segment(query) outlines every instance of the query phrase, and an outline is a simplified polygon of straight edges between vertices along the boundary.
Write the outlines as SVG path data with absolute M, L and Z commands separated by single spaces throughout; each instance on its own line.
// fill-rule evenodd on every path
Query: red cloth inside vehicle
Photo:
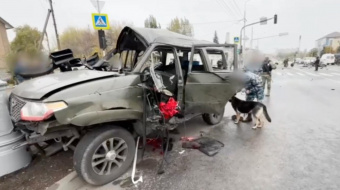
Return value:
M 170 97 L 167 103 L 161 102 L 159 106 L 160 108 L 160 110 L 163 114 L 165 119 L 169 119 L 178 113 L 177 106 L 178 108 L 178 102 L 174 100 L 175 99 L 171 97 L 171 99 Z

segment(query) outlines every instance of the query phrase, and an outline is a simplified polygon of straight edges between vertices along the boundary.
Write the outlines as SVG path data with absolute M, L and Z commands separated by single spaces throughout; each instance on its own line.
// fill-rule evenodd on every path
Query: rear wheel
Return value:
M 77 146 L 74 155 L 74 166 L 77 174 L 90 184 L 95 185 L 102 185 L 110 182 L 116 179 L 126 172 L 133 161 L 135 148 L 135 142 L 131 133 L 120 127 L 114 126 L 106 126 L 87 133 L 80 141 Z
M 205 122 L 210 125 L 214 125 L 220 123 L 223 118 L 224 113 L 224 109 L 220 112 L 222 113 L 215 114 L 217 113 L 209 113 L 211 114 L 205 113 L 203 114 L 202 117 Z

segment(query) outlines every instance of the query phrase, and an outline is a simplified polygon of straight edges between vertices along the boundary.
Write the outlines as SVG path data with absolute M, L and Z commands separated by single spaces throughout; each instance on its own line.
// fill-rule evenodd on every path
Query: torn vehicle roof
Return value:
M 132 27 L 126 26 L 122 31 L 118 39 L 117 45 L 121 43 L 126 36 L 136 35 L 142 42 L 145 46 L 149 46 L 154 43 L 157 43 L 169 45 L 181 47 L 192 47 L 192 45 L 201 44 L 212 44 L 212 42 L 202 40 L 198 40 L 191 37 L 180 34 L 164 29 L 142 28 Z M 117 49 L 121 49 L 118 46 Z

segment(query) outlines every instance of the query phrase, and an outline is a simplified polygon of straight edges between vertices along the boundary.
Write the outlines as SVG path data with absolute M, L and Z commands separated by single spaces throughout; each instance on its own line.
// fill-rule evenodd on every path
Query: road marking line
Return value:
M 339 75 L 340 77 L 340 73 L 332 73 L 330 74 Z
M 312 76 L 319 76 L 317 75 L 312 73 L 306 72 L 305 73 Z
M 327 76 L 334 76 L 329 74 L 324 73 L 319 73 L 320 75 Z
M 301 70 L 301 72 L 302 72 L 309 75 L 321 77 L 322 78 L 333 82 L 340 83 L 340 81 L 330 78 L 325 77 L 311 73 L 307 72 Z M 295 70 L 297 70 L 296 68 Z
M 304 74 L 297 72 L 297 74 L 301 76 L 306 76 Z
M 288 72 L 287 71 L 287 75 L 293 76 L 292 75 L 294 74 L 292 74 Z

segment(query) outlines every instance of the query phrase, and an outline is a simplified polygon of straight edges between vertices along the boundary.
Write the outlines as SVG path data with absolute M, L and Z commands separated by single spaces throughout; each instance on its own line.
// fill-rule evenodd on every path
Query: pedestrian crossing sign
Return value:
M 234 37 L 234 43 L 237 44 L 238 44 L 240 39 L 238 38 L 240 37 Z
M 104 29 L 109 29 L 110 27 L 108 17 L 108 15 L 106 14 L 92 13 L 92 17 L 93 25 L 94 29 L 99 29 L 97 30 Z

